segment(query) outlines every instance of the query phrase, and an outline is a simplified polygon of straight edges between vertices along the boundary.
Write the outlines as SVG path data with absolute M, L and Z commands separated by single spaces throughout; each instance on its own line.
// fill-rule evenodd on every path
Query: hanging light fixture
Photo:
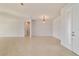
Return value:
M 44 24 L 45 22 L 46 24 L 46 21 L 48 18 L 49 17 L 44 15 L 42 16 L 41 17 L 41 18 Z

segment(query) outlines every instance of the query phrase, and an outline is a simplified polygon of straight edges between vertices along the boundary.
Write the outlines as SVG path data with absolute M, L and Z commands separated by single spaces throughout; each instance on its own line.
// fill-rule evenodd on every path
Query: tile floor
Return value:
M 67 49 L 62 46 L 61 45 L 59 40 L 55 38 L 51 37 L 32 37 L 30 40 L 28 37 L 22 38 L 24 37 L 1 37 L 0 40 L 0 55 L 3 56 L 75 56 L 76 54 Z

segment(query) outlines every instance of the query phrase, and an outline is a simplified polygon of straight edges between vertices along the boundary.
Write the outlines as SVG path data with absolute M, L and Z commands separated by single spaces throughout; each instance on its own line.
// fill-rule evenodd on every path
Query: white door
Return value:
M 72 42 L 73 44 L 72 43 L 73 49 L 73 51 L 77 53 L 78 55 L 79 53 L 79 6 L 74 6 L 73 9 L 73 15 L 72 28 Z

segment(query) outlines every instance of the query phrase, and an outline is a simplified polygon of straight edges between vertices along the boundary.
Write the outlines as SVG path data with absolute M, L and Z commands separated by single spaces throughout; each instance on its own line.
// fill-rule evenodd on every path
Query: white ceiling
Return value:
M 22 17 L 30 16 L 34 19 L 36 19 L 40 17 L 42 15 L 46 15 L 50 17 L 48 18 L 53 18 L 57 16 L 59 13 L 61 8 L 65 6 L 67 4 L 61 3 L 24 3 L 24 4 L 22 7 L 20 3 L 0 3 L 0 14 L 2 15 L 6 15 L 12 17 L 19 17 L 24 16 Z

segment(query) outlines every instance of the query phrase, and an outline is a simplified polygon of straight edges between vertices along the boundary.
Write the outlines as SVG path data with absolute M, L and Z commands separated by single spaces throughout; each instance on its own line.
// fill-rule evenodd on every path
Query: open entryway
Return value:
M 32 33 L 31 30 L 32 30 L 31 26 L 32 28 L 31 24 L 31 20 L 25 20 L 24 27 L 24 32 L 25 30 L 24 34 L 25 32 L 25 37 L 27 37 L 31 38 Z

